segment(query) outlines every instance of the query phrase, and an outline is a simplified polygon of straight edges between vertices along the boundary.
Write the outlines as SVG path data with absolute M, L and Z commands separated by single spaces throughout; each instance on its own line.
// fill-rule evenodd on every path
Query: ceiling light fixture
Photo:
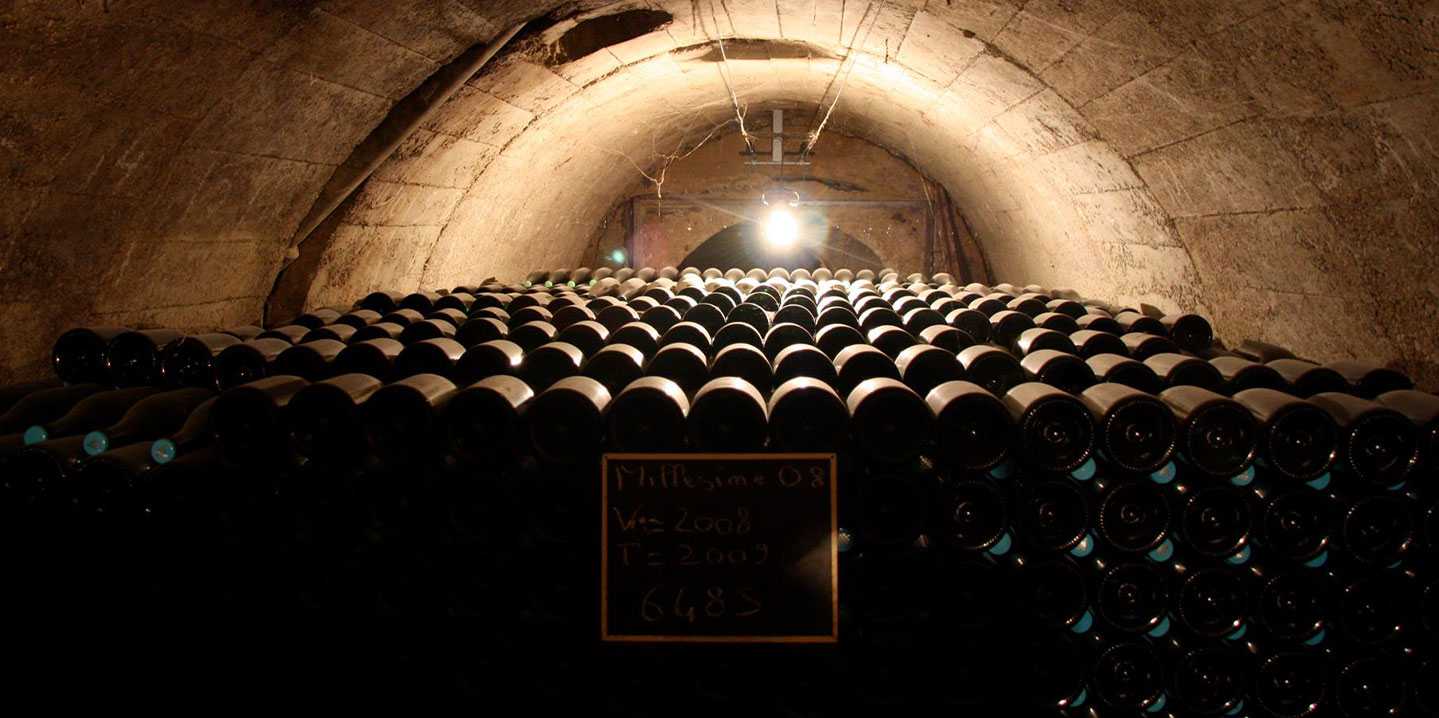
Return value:
M 793 189 L 782 187 L 776 192 L 784 197 L 776 198 L 771 196 L 772 190 L 764 192 L 761 197 L 762 204 L 771 208 L 763 226 L 765 238 L 769 245 L 778 249 L 786 249 L 795 244 L 799 234 L 799 222 L 790 209 L 798 207 L 800 203 L 799 193 Z
M 787 248 L 794 244 L 798 236 L 798 223 L 796 219 L 786 208 L 774 208 L 770 213 L 764 225 L 764 234 L 770 245 L 779 248 Z

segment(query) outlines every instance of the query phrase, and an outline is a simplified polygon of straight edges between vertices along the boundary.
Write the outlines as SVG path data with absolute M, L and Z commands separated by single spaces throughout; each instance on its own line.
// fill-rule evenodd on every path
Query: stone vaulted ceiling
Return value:
M 527 27 L 416 130 L 331 220 L 285 279 L 312 305 L 346 301 L 374 288 L 416 289 L 575 263 L 614 204 L 706 137 L 737 131 L 736 111 L 777 102 L 834 110 L 825 131 L 867 139 L 907 159 L 953 195 L 999 279 L 1071 286 L 1088 295 L 1204 311 L 1227 341 L 1259 336 L 1322 360 L 1361 355 L 1402 366 L 1431 388 L 1436 384 L 1436 224 L 1435 78 L 1439 71 L 1439 29 L 1432 7 L 1420 3 L 1239 0 L 746 0 L 570 4 L 435 0 L 351 0 L 338 2 L 99 0 L 79 3 L 16 2 L 0 10 L 0 40 L 9 59 L 0 74 L 0 272 L 6 287 L 0 308 L 7 330 L 0 380 L 43 372 L 47 344 L 67 324 L 113 323 L 208 327 L 257 321 L 320 190 L 398 102 L 463 53 L 528 20 Z

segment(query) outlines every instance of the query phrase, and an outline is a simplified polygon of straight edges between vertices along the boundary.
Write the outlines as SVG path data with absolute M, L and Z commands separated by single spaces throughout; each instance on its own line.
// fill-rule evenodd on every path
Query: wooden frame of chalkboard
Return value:
M 835 454 L 755 454 L 605 454 L 602 460 L 601 597 L 601 640 L 612 642 L 777 643 L 835 643 L 838 639 L 838 568 L 837 463 Z

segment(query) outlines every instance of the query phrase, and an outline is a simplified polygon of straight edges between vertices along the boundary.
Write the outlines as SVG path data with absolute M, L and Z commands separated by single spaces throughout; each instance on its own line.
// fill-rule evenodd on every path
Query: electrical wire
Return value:
M 856 63 L 852 60 L 856 41 L 859 37 L 859 26 L 863 25 L 863 16 L 857 25 L 855 31 L 845 55 L 837 69 L 835 77 L 841 80 L 839 88 L 819 124 L 810 135 L 801 153 L 800 162 L 804 162 L 820 136 L 841 97 Z M 875 13 L 863 38 L 858 41 L 862 44 L 867 41 L 875 26 L 881 13 L 886 9 L 887 1 L 881 0 L 879 9 Z M 866 9 L 866 15 L 873 6 L 871 3 Z M 848 69 L 844 66 L 848 62 Z M 842 71 L 843 77 L 839 78 Z
M 748 132 L 744 122 L 744 114 L 741 109 L 731 78 L 732 70 L 728 62 L 727 54 L 723 41 L 719 23 L 713 1 L 710 3 L 712 19 L 715 23 L 716 41 L 721 54 L 722 62 L 721 76 L 724 81 L 733 105 L 741 134 L 751 155 L 755 154 L 752 138 Z

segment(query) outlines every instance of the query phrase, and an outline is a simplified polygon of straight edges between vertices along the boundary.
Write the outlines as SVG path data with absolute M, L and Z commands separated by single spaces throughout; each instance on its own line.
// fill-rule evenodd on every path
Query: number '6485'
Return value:
M 727 617 L 744 618 L 758 614 L 763 608 L 761 601 L 756 598 L 751 587 L 743 587 L 727 590 L 721 587 L 691 587 L 663 584 L 649 587 L 641 600 L 640 615 L 646 622 L 657 622 L 669 619 L 690 623 Z

